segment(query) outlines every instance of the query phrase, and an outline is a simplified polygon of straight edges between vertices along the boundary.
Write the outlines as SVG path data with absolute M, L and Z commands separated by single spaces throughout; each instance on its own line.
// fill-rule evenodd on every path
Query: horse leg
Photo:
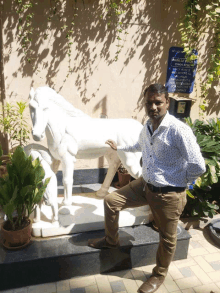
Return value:
M 53 213 L 52 222 L 53 223 L 54 222 L 58 222 L 58 204 L 52 204 L 51 207 Z
M 73 157 L 67 157 L 66 159 L 62 161 L 63 182 L 64 190 L 64 197 L 63 204 L 66 205 L 71 205 L 72 203 L 72 193 L 73 179 L 74 165 L 74 161 Z
M 116 151 L 112 150 L 109 150 L 106 154 L 105 156 L 108 162 L 109 166 L 106 176 L 103 183 L 101 187 L 96 193 L 97 196 L 99 197 L 103 197 L 107 195 L 108 194 L 108 190 L 110 186 L 114 176 L 120 164 L 120 160 L 118 156 Z
M 40 203 L 36 205 L 36 207 L 34 211 L 34 217 L 33 222 L 35 223 L 40 222 L 41 218 L 41 208 L 42 202 L 40 202 Z

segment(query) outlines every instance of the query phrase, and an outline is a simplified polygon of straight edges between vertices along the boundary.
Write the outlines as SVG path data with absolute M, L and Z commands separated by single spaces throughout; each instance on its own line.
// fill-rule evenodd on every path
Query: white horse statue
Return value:
M 136 142 L 143 127 L 141 123 L 133 119 L 104 119 L 92 118 L 75 108 L 60 95 L 50 88 L 46 87 L 40 87 L 35 90 L 32 87 L 29 96 L 30 100 L 29 105 L 33 125 L 32 134 L 35 141 L 39 141 L 43 140 L 46 134 L 49 151 L 55 159 L 61 161 L 62 165 L 64 192 L 64 205 L 71 205 L 74 165 L 76 159 L 94 159 L 103 156 L 108 160 L 109 168 L 106 177 L 99 191 L 96 192 L 96 196 L 103 197 L 108 194 L 108 190 L 117 169 L 121 161 L 131 175 L 135 178 L 141 177 L 142 171 L 140 164 L 141 152 L 134 153 L 112 150 L 105 142 L 109 139 L 114 140 L 118 146 L 123 145 L 132 144 Z
M 53 215 L 52 222 L 54 223 L 58 222 L 58 217 L 57 186 L 57 181 L 56 174 L 58 170 L 60 161 L 55 160 L 51 155 L 47 148 L 41 145 L 37 144 L 31 144 L 24 147 L 24 150 L 27 155 L 32 157 L 33 161 L 34 160 L 38 157 L 40 161 L 43 168 L 45 172 L 45 175 L 43 181 L 44 182 L 46 178 L 50 178 L 50 180 L 43 196 L 43 200 L 45 204 L 51 206 Z M 41 209 L 42 201 L 38 206 L 37 204 L 34 214 L 34 222 L 39 222 L 41 218 Z

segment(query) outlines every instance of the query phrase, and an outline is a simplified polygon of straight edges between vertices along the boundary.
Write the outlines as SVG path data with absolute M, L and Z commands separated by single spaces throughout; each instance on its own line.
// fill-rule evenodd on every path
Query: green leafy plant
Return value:
M 185 6 L 185 14 L 182 21 L 179 25 L 179 29 L 181 36 L 182 44 L 189 60 L 197 59 L 198 56 L 192 53 L 194 49 L 198 49 L 199 44 L 199 40 L 202 34 L 209 28 L 212 37 L 210 41 L 211 44 L 210 49 L 210 53 L 206 57 L 209 61 L 209 63 L 206 78 L 203 82 L 201 87 L 202 93 L 202 102 L 200 106 L 202 113 L 205 111 L 208 104 L 207 101 L 207 97 L 209 93 L 209 89 L 217 82 L 219 82 L 220 72 L 220 7 L 220 2 L 218 1 L 193 0 L 192 0 L 187 0 Z M 198 72 L 200 69 L 200 61 L 198 64 Z
M 197 119 L 193 124 L 191 118 L 185 118 L 186 122 L 192 129 L 196 137 L 202 153 L 205 160 L 206 166 L 206 172 L 200 177 L 196 181 L 194 185 L 191 185 L 189 190 L 187 190 L 188 197 L 188 202 L 184 211 L 188 211 L 192 216 L 208 216 L 212 218 L 216 213 L 219 207 L 213 199 L 211 191 L 213 184 L 217 183 L 220 176 L 220 121 L 218 118 L 210 120 L 206 122 Z
M 8 229 L 6 230 L 18 230 L 22 228 L 26 225 L 27 220 L 35 208 L 42 198 L 50 178 L 45 179 L 44 184 L 43 181 L 45 174 L 44 170 L 40 163 L 39 159 L 32 161 L 31 155 L 28 157 L 21 146 L 18 146 L 13 154 L 11 158 L 11 162 L 7 164 L 7 174 L 4 178 L 0 178 L 0 205 L 5 213 L 9 222 Z
M 0 129 L 3 133 L 7 135 L 9 142 L 10 147 L 12 148 L 18 145 L 22 146 L 26 145 L 30 137 L 29 138 L 30 131 L 26 120 L 25 113 L 25 109 L 27 108 L 27 104 L 24 102 L 16 102 L 16 104 L 6 103 L 6 104 L 3 108 L 1 113 L 0 114 Z

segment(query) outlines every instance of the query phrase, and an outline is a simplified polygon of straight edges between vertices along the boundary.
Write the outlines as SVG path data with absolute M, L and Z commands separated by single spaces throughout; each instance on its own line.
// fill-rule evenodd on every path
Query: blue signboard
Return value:
M 192 61 L 187 62 L 186 60 L 185 53 L 181 47 L 171 47 L 169 51 L 168 63 L 167 72 L 166 86 L 169 93 L 192 93 L 193 89 L 197 65 L 197 59 Z M 199 53 L 195 50 L 193 52 L 196 56 Z

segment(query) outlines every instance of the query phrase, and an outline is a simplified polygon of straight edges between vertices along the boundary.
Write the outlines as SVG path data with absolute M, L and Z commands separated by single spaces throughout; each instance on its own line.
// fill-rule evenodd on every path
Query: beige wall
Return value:
M 117 62 L 114 61 L 115 52 L 119 49 L 114 29 L 107 28 L 107 20 L 105 16 L 102 20 L 99 16 L 105 12 L 105 1 L 97 1 L 87 0 L 84 7 L 81 1 L 77 0 L 78 15 L 75 19 L 76 24 L 74 30 L 70 66 L 73 70 L 67 78 L 69 62 L 67 54 L 67 41 L 64 33 L 60 33 L 60 24 L 57 16 L 54 17 L 51 24 L 47 26 L 47 19 L 51 1 L 40 0 L 33 21 L 34 32 L 32 45 L 34 60 L 32 64 L 27 63 L 22 52 L 18 34 L 18 17 L 12 0 L 8 0 L 4 2 L 3 29 L 3 41 L 4 69 L 6 96 L 7 101 L 27 100 L 31 85 L 35 88 L 40 86 L 49 85 L 57 91 L 76 107 L 93 117 L 99 117 L 103 113 L 109 118 L 119 118 L 132 117 L 143 123 L 146 119 L 142 101 L 144 88 L 148 85 L 156 82 L 165 83 L 167 66 L 168 53 L 170 46 L 180 46 L 180 37 L 177 27 L 179 21 L 183 13 L 184 1 L 166 0 L 136 1 L 133 7 L 133 18 L 128 16 L 122 20 L 129 34 L 122 34 L 122 41 L 123 47 Z M 76 164 L 76 169 L 105 167 L 107 162 L 100 160 L 79 160 Z M 197 89 L 189 96 L 195 100 L 191 112 L 192 120 L 199 118 L 199 73 L 197 79 Z M 69 25 L 71 18 L 73 1 L 63 1 L 63 17 Z M 214 116 L 218 115 L 219 107 L 211 111 L 207 114 Z M 42 42 L 42 34 L 47 27 L 48 38 Z M 178 95 L 186 97 L 188 95 Z

